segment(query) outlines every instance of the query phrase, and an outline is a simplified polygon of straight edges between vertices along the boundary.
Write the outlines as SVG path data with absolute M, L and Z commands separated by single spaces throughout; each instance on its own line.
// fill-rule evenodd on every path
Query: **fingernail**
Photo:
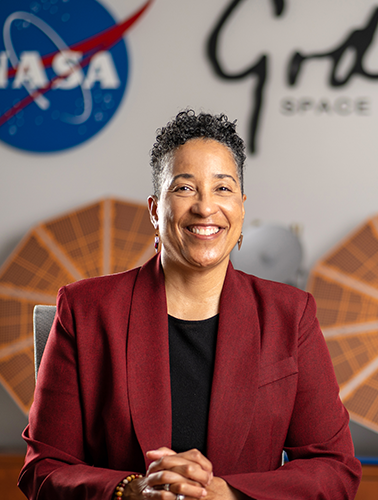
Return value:
M 204 489 L 202 491 L 202 497 L 205 497 L 207 495 L 207 491 L 208 490 Z

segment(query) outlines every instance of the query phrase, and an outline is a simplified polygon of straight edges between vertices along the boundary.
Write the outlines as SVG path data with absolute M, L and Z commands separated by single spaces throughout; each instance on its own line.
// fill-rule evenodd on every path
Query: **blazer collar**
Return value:
M 172 425 L 169 357 L 168 322 L 164 277 L 159 254 L 141 267 L 134 288 L 129 321 L 127 349 L 127 370 L 130 407 L 134 428 L 146 462 L 146 468 L 148 464 L 145 455 L 146 451 L 156 449 L 162 446 L 171 447 L 171 431 Z
M 237 463 L 248 434 L 257 393 L 260 343 L 257 307 L 249 280 L 242 278 L 229 263 L 221 298 L 217 345 L 208 425 L 207 456 L 216 466 L 216 474 L 230 472 L 230 464 Z M 127 354 L 127 367 L 130 408 L 135 431 L 144 455 L 147 451 L 163 446 L 171 447 L 172 421 L 169 358 L 168 321 L 164 277 L 159 254 L 141 267 L 134 288 L 128 331 Z M 230 429 L 237 424 L 237 431 Z
M 260 329 L 256 301 L 250 282 L 245 275 L 237 273 L 230 262 L 221 296 L 219 322 L 216 353 L 208 427 L 207 448 L 207 456 L 214 465 L 214 473 L 218 475 L 226 473 L 232 473 L 232 464 L 237 464 L 249 431 L 257 395 L 260 351 Z

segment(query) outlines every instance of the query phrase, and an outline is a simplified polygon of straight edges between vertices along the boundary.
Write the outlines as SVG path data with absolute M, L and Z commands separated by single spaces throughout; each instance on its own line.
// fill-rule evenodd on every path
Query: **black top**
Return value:
M 168 317 L 171 388 L 172 408 L 172 450 L 180 452 L 195 448 L 206 454 L 207 425 L 209 412 L 211 388 L 215 358 L 216 342 L 219 314 L 209 319 L 197 321 L 190 321 L 178 319 L 171 316 Z

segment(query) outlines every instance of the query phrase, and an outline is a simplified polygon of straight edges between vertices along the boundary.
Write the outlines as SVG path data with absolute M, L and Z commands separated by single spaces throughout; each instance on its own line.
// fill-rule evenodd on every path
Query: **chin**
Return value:
M 194 259 L 189 259 L 189 263 L 190 262 L 195 266 L 199 268 L 212 268 L 217 266 L 223 263 L 226 258 L 227 260 L 228 256 L 229 255 L 222 257 L 216 256 L 218 257 L 211 256 L 213 257 L 205 257 Z

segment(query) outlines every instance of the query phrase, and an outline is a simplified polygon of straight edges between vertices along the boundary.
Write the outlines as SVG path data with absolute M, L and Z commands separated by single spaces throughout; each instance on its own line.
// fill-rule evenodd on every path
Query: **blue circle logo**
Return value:
M 150 1 L 137 13 L 123 22 L 118 24 L 107 10 L 95 0 L 2 0 L 0 12 L 0 140 L 19 149 L 35 152 L 53 152 L 67 149 L 83 143 L 99 132 L 112 118 L 120 104 L 127 85 L 129 66 L 127 47 L 122 37 L 125 32 L 146 9 Z

